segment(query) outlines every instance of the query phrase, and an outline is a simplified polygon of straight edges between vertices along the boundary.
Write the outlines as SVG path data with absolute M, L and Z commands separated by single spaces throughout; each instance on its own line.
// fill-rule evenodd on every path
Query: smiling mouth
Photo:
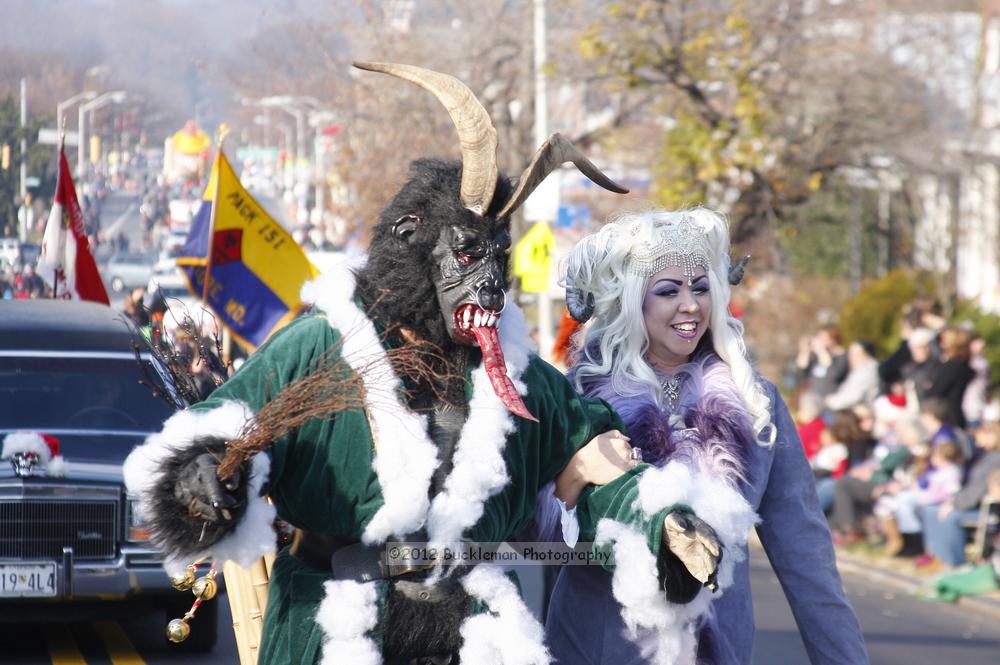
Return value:
M 682 339 L 689 340 L 693 339 L 697 336 L 698 324 L 692 321 L 687 321 L 677 324 L 673 324 L 670 326 Z

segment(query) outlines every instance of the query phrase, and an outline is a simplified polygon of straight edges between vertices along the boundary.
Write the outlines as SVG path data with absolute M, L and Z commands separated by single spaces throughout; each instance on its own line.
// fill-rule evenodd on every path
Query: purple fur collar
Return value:
M 713 352 L 706 352 L 677 371 L 683 376 L 677 410 L 684 417 L 669 417 L 658 406 L 653 395 L 645 394 L 624 397 L 614 390 L 609 376 L 583 378 L 584 393 L 588 396 L 601 398 L 610 403 L 622 418 L 633 446 L 640 447 L 646 462 L 661 466 L 670 461 L 679 461 L 696 470 L 726 479 L 733 487 L 750 482 L 751 447 L 754 441 L 752 420 L 736 389 L 726 364 Z

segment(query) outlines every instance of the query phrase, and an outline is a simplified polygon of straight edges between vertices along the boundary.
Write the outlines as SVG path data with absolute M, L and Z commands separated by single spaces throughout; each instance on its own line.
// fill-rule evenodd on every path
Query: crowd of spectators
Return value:
M 959 567 L 970 557 L 989 558 L 997 538 L 995 520 L 984 520 L 1000 502 L 1000 406 L 988 396 L 989 372 L 982 338 L 966 327 L 949 325 L 932 304 L 920 299 L 906 308 L 901 326 L 901 344 L 891 355 L 879 361 L 871 344 L 858 339 L 845 346 L 837 326 L 826 326 L 800 342 L 796 363 L 799 381 L 796 414 L 800 437 L 816 478 L 817 493 L 837 544 L 847 546 L 864 541 L 884 547 L 886 555 L 913 557 L 916 567 L 929 572 Z M 978 526 L 982 542 L 969 546 Z
M 51 297 L 51 290 L 36 273 L 34 266 L 29 263 L 18 268 L 8 267 L 0 273 L 0 299 L 22 299 Z

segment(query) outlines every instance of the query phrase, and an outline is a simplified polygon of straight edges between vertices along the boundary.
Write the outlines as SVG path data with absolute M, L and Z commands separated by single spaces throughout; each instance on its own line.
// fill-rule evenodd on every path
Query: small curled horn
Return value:
M 543 180 L 554 170 L 566 162 L 571 162 L 586 176 L 601 187 L 614 192 L 624 194 L 630 191 L 606 176 L 569 141 L 559 133 L 555 133 L 538 149 L 531 162 L 519 178 L 517 187 L 514 193 L 497 216 L 498 219 L 510 214 L 520 206 Z
M 566 290 L 566 306 L 571 316 L 579 323 L 585 323 L 590 319 L 593 314 L 595 306 L 594 294 L 588 292 L 585 296 L 582 289 L 567 283 Z
M 403 79 L 415 84 L 434 95 L 445 107 L 455 126 L 460 138 L 462 161 L 462 171 L 460 195 L 462 203 L 465 207 L 481 217 L 486 212 L 492 202 L 498 174 L 496 160 L 497 144 L 497 133 L 487 112 L 468 87 L 452 76 L 415 66 L 387 63 L 354 62 L 353 66 L 365 70 L 383 73 Z
M 751 257 L 748 253 L 734 265 L 730 267 L 728 274 L 728 280 L 730 284 L 734 286 L 740 284 L 744 276 L 745 269 Z

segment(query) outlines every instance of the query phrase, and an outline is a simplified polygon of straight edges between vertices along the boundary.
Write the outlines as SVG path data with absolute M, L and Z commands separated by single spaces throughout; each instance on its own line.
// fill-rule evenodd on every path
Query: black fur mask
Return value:
M 500 312 L 504 307 L 503 293 L 509 286 L 509 262 L 507 253 L 510 246 L 509 219 L 496 220 L 493 216 L 512 193 L 512 188 L 505 176 L 499 176 L 492 205 L 485 216 L 480 217 L 462 206 L 459 197 L 461 162 L 426 159 L 412 163 L 410 178 L 383 211 L 374 230 L 367 265 L 356 275 L 361 298 L 383 326 L 403 325 L 448 352 L 458 346 L 471 346 L 476 338 L 456 324 L 456 312 L 461 305 L 478 303 L 482 309 Z

